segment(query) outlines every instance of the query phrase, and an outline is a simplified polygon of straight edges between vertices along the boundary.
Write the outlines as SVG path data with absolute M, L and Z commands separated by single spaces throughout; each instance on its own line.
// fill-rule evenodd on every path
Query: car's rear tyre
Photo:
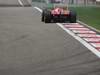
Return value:
M 44 22 L 45 20 L 45 23 L 50 23 L 49 19 L 47 18 L 45 18 Z
M 42 15 L 41 20 L 43 23 L 44 21 L 44 15 Z
M 77 16 L 75 11 L 71 11 L 70 14 L 70 23 L 76 23 L 77 17 L 75 16 Z
M 50 23 L 51 21 L 51 14 L 48 10 L 45 14 L 44 19 L 45 24 L 46 23 Z
M 45 11 L 44 9 L 41 15 L 41 21 L 44 22 Z

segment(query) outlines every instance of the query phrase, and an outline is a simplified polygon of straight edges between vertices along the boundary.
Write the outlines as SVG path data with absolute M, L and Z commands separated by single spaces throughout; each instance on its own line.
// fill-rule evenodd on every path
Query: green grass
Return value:
M 75 10 L 77 12 L 78 18 L 79 20 L 97 29 L 100 30 L 100 7 L 71 7 L 71 9 Z

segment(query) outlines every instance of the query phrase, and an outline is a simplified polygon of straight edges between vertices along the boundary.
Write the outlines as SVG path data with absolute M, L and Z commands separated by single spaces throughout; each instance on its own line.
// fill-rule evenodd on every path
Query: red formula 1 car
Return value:
M 49 8 L 45 8 L 42 13 L 42 17 L 41 20 L 46 23 L 55 22 L 65 22 L 76 23 L 76 12 L 74 11 L 69 10 L 68 7 L 64 6 L 56 6 Z

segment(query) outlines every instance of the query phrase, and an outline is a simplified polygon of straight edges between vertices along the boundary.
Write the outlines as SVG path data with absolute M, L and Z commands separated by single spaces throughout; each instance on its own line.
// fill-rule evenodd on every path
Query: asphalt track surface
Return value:
M 0 7 L 0 75 L 100 75 L 100 59 L 96 56 L 80 43 L 54 23 L 50 24 L 46 24 L 40 21 L 40 17 L 41 13 L 32 7 L 8 7 L 10 8 L 4 7 Z M 17 1 L 15 1 L 13 2 L 17 4 Z

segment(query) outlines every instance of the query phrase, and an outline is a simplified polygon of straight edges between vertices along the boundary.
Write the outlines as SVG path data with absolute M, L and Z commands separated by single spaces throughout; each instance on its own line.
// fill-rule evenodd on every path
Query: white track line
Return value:
M 75 33 L 80 34 L 97 34 L 93 31 L 85 30 L 81 31 L 83 30 L 71 30 Z
M 42 13 L 42 10 L 40 8 L 36 7 L 33 7 L 36 9 Z
M 67 28 L 84 28 L 84 26 L 80 25 L 63 25 Z
M 82 38 L 100 38 L 100 35 L 94 34 L 76 34 Z
M 93 43 L 98 43 L 96 42 L 100 43 L 100 38 L 82 38 L 85 40 L 90 43 L 92 42 Z
M 18 0 L 18 1 L 21 6 L 25 6 L 24 5 L 21 0 Z
M 71 31 L 66 28 L 60 23 L 56 23 L 56 24 L 69 34 L 72 36 L 81 43 L 91 51 L 97 56 L 100 58 L 100 52 L 88 43 L 78 36 Z M 37 7 L 33 7 L 36 9 L 41 12 L 43 11 L 39 8 Z

